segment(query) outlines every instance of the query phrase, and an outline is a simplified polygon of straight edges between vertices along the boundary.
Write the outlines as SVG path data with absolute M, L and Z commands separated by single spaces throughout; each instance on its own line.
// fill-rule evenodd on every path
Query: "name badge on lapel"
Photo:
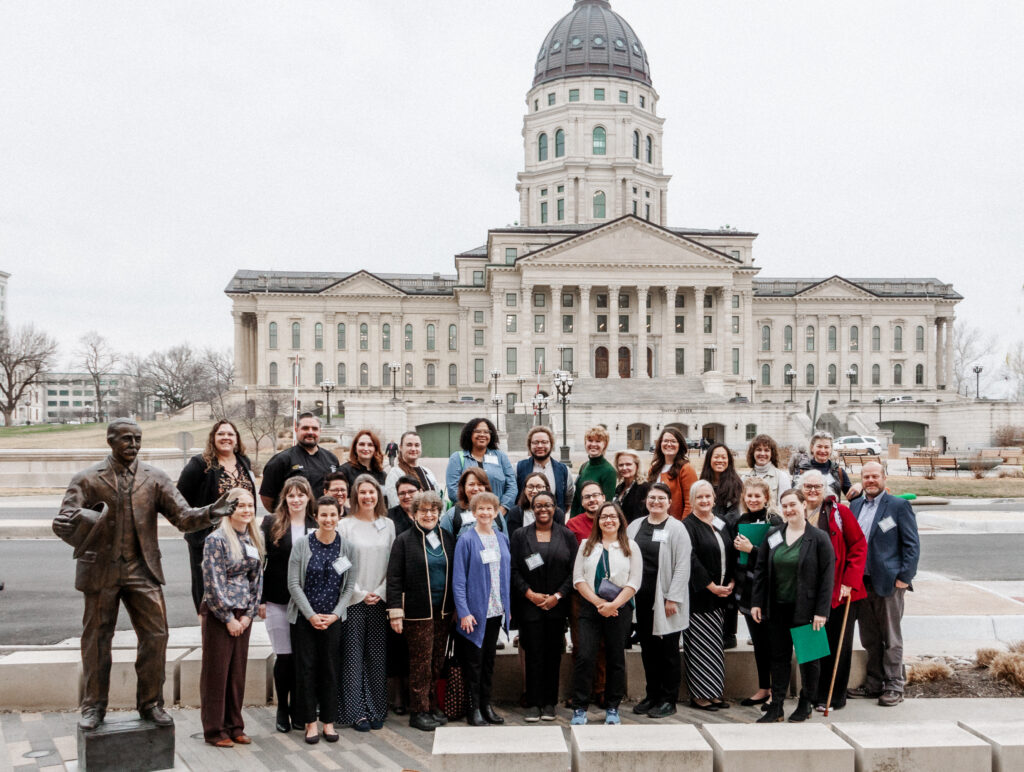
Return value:
M 430 547 L 436 549 L 440 546 L 441 542 L 439 537 L 436 533 L 432 532 L 427 535 L 426 540 Z
M 717 516 L 715 516 L 713 520 L 713 526 L 716 530 L 721 531 L 725 528 L 726 524 L 724 520 Z
M 496 465 L 499 464 L 498 458 L 496 454 L 492 452 L 488 453 L 485 453 L 484 462 L 486 464 L 492 464 Z
M 379 532 L 385 530 L 386 526 L 386 523 L 383 518 L 378 518 L 374 523 L 375 528 Z
M 773 549 L 780 545 L 783 539 L 781 532 L 776 532 L 769 537 L 767 541 L 770 549 Z
M 351 561 L 346 556 L 342 555 L 333 562 L 332 566 L 334 570 L 338 575 L 342 575 L 346 571 L 350 569 L 352 565 Z
M 251 544 L 245 544 L 244 546 L 245 554 L 247 558 L 258 559 L 259 555 L 257 548 Z
M 887 533 L 894 528 L 896 524 L 892 516 L 887 516 L 887 517 L 878 522 L 878 527 L 883 533 Z
M 533 571 L 542 566 L 544 563 L 542 556 L 537 552 L 526 557 L 525 562 L 529 570 Z
M 485 549 L 480 551 L 480 556 L 483 563 L 486 564 L 497 563 L 500 559 L 500 552 L 496 549 Z
M 652 536 L 652 541 L 655 543 L 663 543 L 667 541 L 668 534 L 666 530 L 662 529 L 653 531 Z

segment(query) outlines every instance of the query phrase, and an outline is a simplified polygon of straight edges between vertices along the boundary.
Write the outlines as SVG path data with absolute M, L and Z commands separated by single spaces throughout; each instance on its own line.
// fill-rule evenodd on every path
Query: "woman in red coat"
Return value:
M 836 556 L 834 586 L 830 612 L 826 626 L 830 653 L 822 662 L 822 676 L 819 681 L 815 709 L 822 713 L 825 709 L 831 678 L 837 655 L 839 659 L 831 701 L 831 711 L 845 707 L 852 652 L 854 614 L 845 615 L 841 606 L 845 606 L 847 597 L 851 595 L 853 602 L 866 597 L 863 578 L 867 552 L 867 543 L 856 518 L 848 507 L 839 503 L 834 495 L 825 496 L 825 480 L 818 470 L 809 470 L 800 477 L 800 486 L 805 498 L 806 515 L 809 522 L 828 532 Z M 841 651 L 839 649 L 839 637 L 844 628 L 844 615 L 846 622 Z

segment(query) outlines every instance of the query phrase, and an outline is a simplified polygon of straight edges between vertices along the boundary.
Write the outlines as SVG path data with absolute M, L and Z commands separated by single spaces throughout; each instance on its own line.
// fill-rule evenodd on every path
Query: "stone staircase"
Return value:
M 601 379 L 593 378 L 577 379 L 574 384 L 571 399 L 572 404 L 605 404 L 664 405 L 670 403 L 701 404 L 722 404 L 726 398 L 719 394 L 712 394 L 705 391 L 701 376 L 674 376 L 669 378 L 639 379 Z

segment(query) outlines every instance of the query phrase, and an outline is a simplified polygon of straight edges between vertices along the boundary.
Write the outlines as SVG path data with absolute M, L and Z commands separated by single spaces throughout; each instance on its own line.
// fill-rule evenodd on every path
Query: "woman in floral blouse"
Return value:
M 229 492 L 228 499 L 238 502 L 232 516 L 223 519 L 219 528 L 208 536 L 204 544 L 202 566 L 204 592 L 201 606 L 202 664 L 200 684 L 201 716 L 205 741 L 218 747 L 232 747 L 235 743 L 248 744 L 252 741 L 244 732 L 242 709 L 249 639 L 252 621 L 256 617 L 262 586 L 264 548 L 260 531 L 255 524 L 255 504 L 252 493 L 236 487 Z

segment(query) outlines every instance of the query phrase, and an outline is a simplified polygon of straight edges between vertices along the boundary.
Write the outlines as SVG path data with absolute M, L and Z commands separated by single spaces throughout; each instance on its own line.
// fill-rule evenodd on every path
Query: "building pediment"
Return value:
M 360 270 L 324 289 L 320 294 L 328 296 L 357 296 L 388 297 L 402 297 L 406 294 L 390 283 L 365 270 Z
M 822 299 L 835 300 L 868 300 L 877 298 L 874 294 L 853 283 L 846 279 L 834 275 L 815 284 L 799 292 L 794 296 L 802 300 Z
M 597 227 L 521 257 L 516 264 L 521 266 L 578 269 L 613 267 L 659 267 L 681 269 L 727 268 L 733 270 L 742 265 L 736 259 L 658 226 L 632 216 L 626 216 L 605 225 Z

